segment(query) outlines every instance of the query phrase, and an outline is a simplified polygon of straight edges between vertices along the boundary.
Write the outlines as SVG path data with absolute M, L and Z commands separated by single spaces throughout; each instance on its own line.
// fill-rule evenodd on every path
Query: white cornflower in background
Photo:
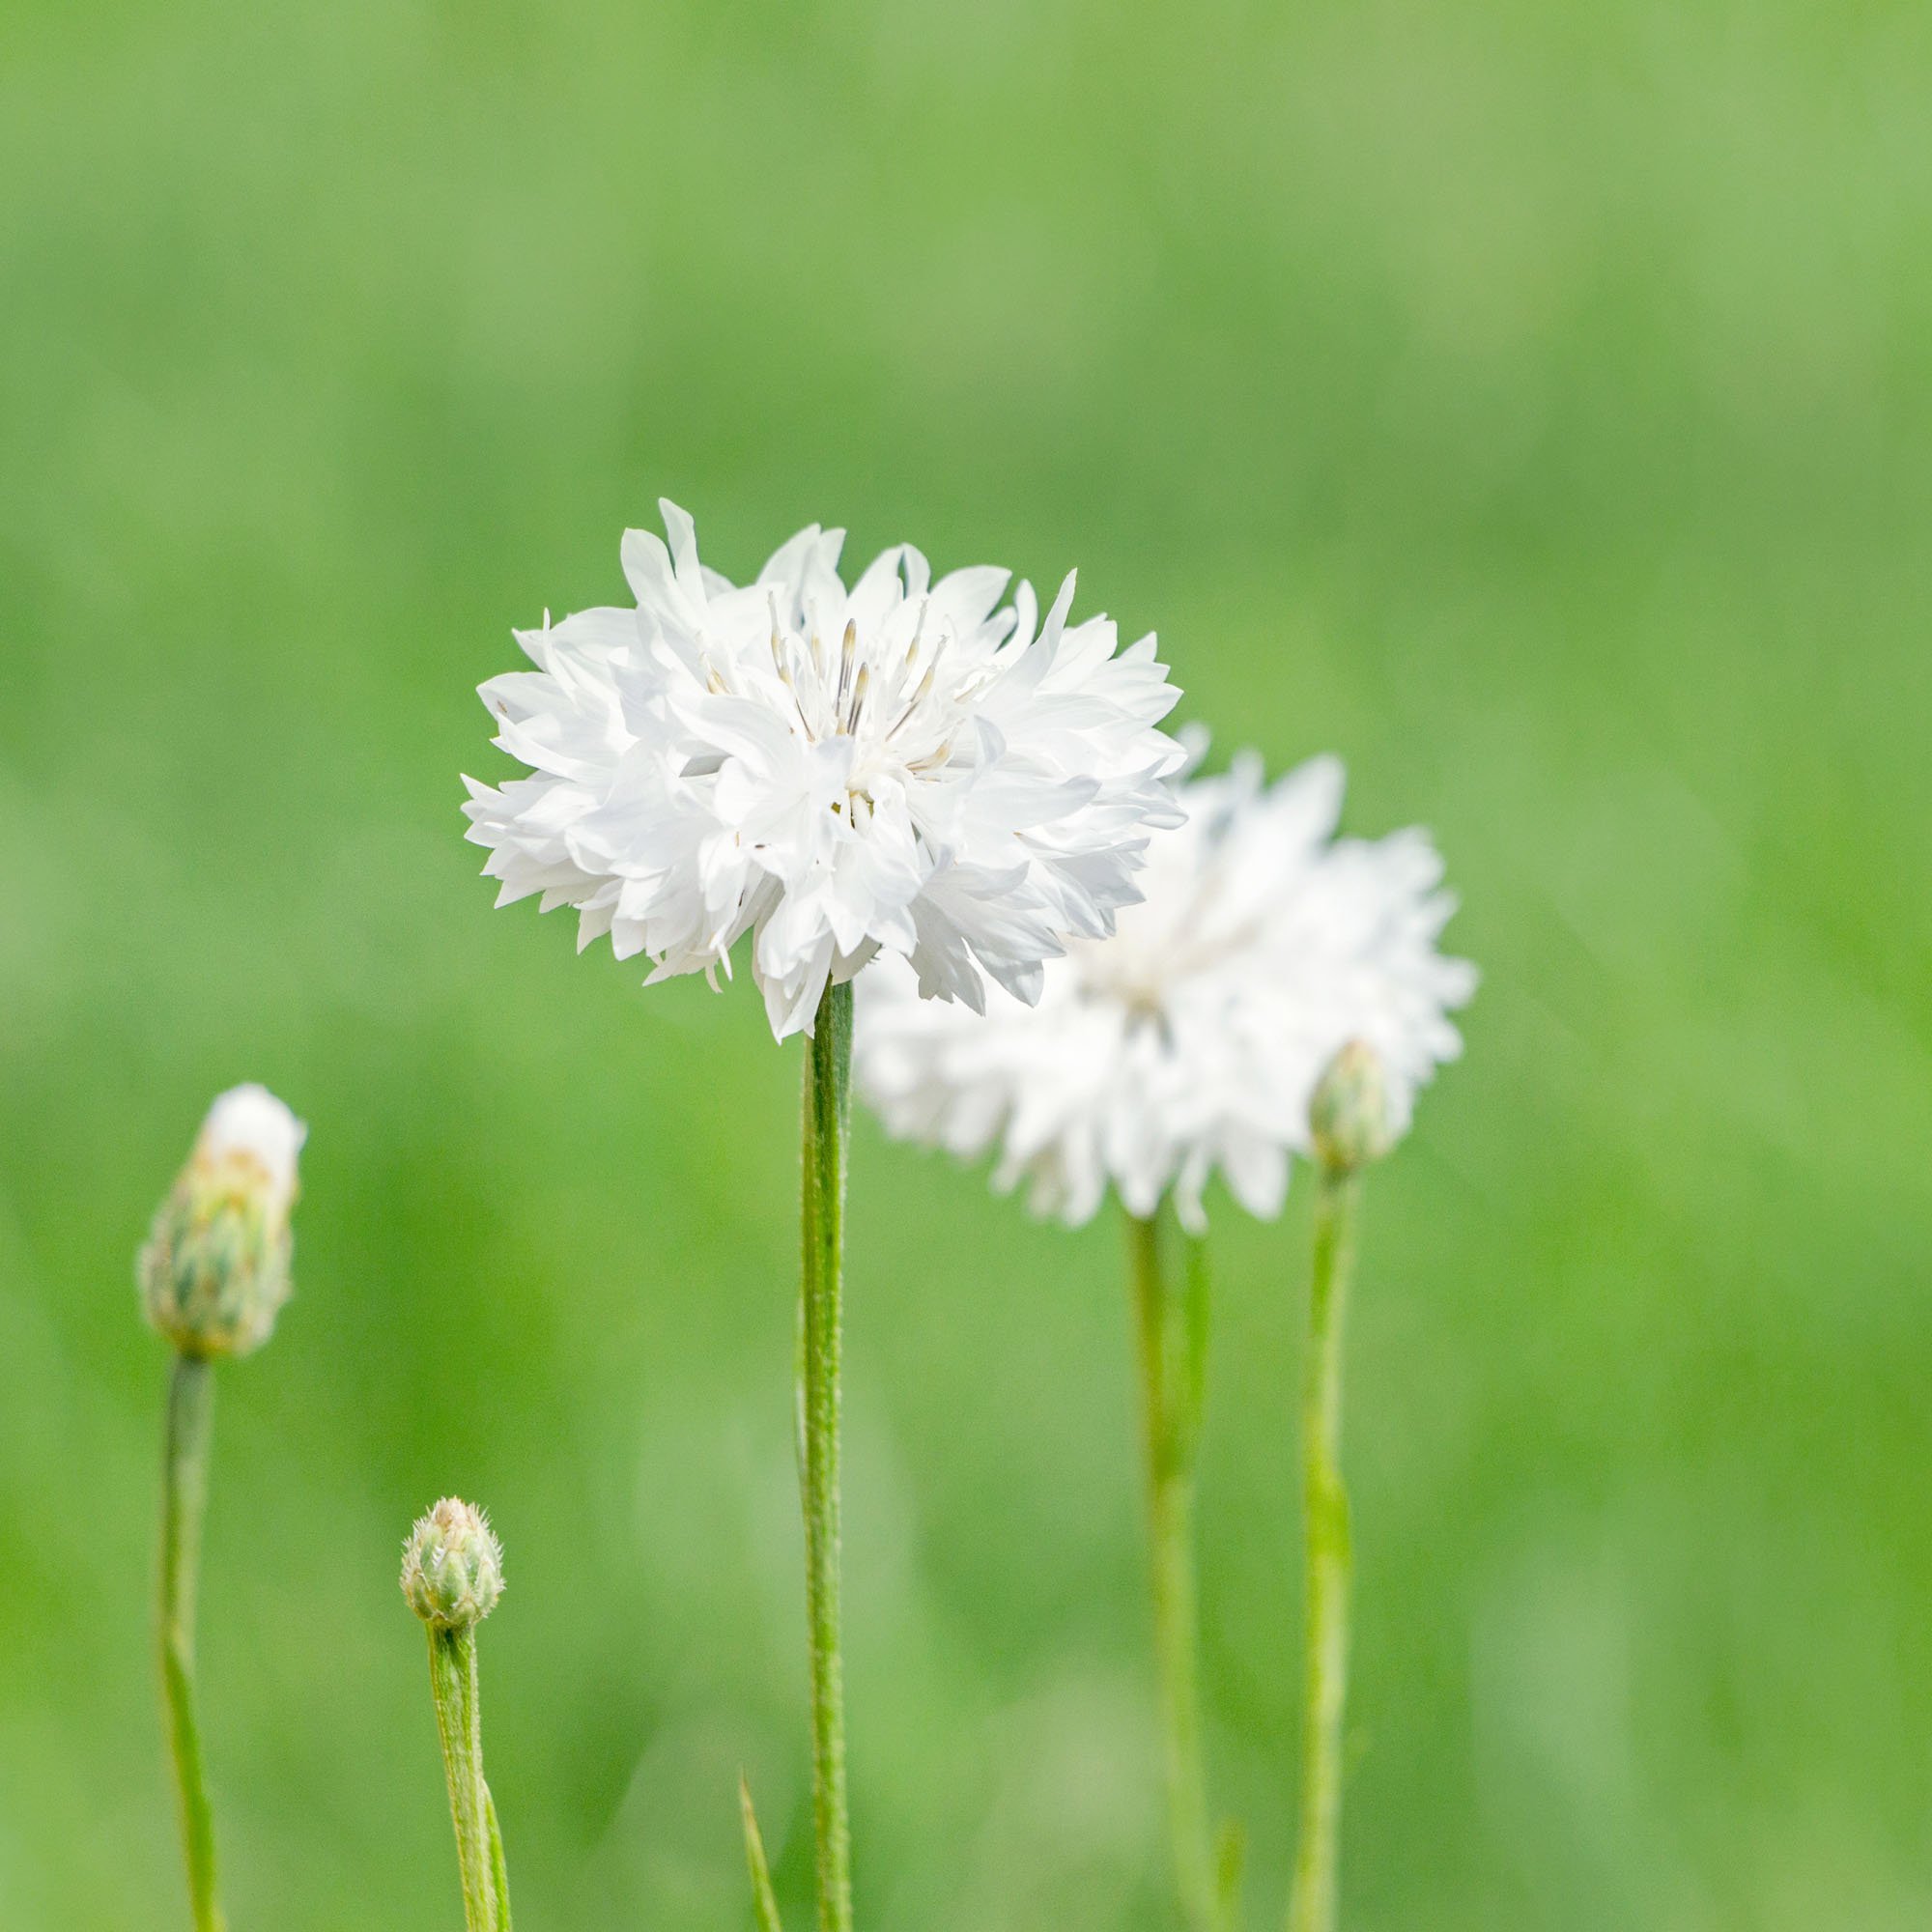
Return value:
M 469 779 L 470 839 L 492 849 L 485 873 L 501 881 L 498 905 L 541 893 L 543 908 L 577 906 L 581 948 L 608 933 L 617 956 L 650 955 L 652 980 L 725 966 L 734 940 L 752 932 L 751 965 L 778 1037 L 810 1027 L 822 993 L 882 952 L 909 959 L 920 994 L 983 1006 L 982 970 L 1020 1002 L 1037 997 L 1042 965 L 1070 934 L 1098 940 L 1132 900 L 1149 829 L 1178 822 L 1167 779 L 1183 761 L 1179 746 L 1155 727 L 1177 698 L 1150 637 L 1118 653 L 1116 625 L 1100 616 L 1070 625 L 1071 575 L 1042 623 L 1029 584 L 999 609 L 1009 573 L 974 567 L 932 581 L 925 557 L 908 545 L 884 552 L 848 591 L 836 570 L 843 533 L 810 526 L 778 551 L 752 584 L 739 587 L 699 563 L 691 518 L 662 503 L 668 542 L 627 531 L 621 557 L 638 608 L 595 608 L 517 637 L 537 670 L 498 676 L 480 688 L 504 750 L 534 769 L 496 788 Z
M 1186 823 L 1154 838 L 1139 880 L 1146 901 L 1122 912 L 1113 938 L 1075 942 L 1049 967 L 1036 1007 L 995 995 L 983 1021 L 918 1002 L 909 976 L 881 971 L 861 985 L 855 1065 L 860 1086 L 893 1132 L 970 1157 L 1000 1142 L 996 1185 L 1030 1181 L 1034 1208 L 1078 1225 L 1094 1214 L 1110 1181 L 1131 1214 L 1149 1218 L 1171 1188 L 1183 1223 L 1204 1228 L 1203 1186 L 1217 1166 L 1239 1204 L 1259 1217 L 1279 1212 L 1293 1154 L 1309 1148 L 1309 1101 L 1319 1076 L 1345 1042 L 1364 1039 L 1383 1060 L 1396 1126 L 1406 1123 L 1415 1088 L 1461 1046 L 1446 1014 L 1474 991 L 1475 969 L 1435 949 L 1455 901 L 1438 888 L 1443 867 L 1425 834 L 1409 830 L 1375 841 L 1334 838 L 1345 781 L 1340 761 L 1320 757 L 1265 788 L 1260 759 L 1246 754 L 1226 774 L 1182 785 Z

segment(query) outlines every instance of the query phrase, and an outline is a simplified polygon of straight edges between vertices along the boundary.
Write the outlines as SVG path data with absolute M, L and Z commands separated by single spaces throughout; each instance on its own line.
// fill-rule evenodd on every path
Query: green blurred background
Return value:
M 1192 717 L 1283 764 L 1332 747 L 1351 762 L 1351 828 L 1434 827 L 1464 901 L 1450 937 L 1485 970 L 1466 1042 L 1373 1195 L 1350 1389 L 1361 1604 L 1345 1892 L 1350 1932 L 1915 1927 L 1932 1918 L 1932 1177 L 1927 619 L 1932 619 L 1932 15 L 1912 5 L 1377 0 L 1356 7 L 837 6 L 11 1 L 0 31 L 0 1919 L 11 1931 L 184 1924 L 147 1621 L 163 1351 L 137 1321 L 129 1258 L 213 1091 L 261 1077 L 311 1121 L 296 1300 L 267 1353 L 222 1376 L 202 1672 L 237 1927 L 454 1926 L 459 1907 L 419 1637 L 394 1588 L 410 1517 L 450 1488 L 493 1506 L 513 1583 L 484 1644 L 491 1755 L 524 1923 L 585 1931 L 748 1925 L 732 1786 L 749 1767 L 797 1926 L 810 1881 L 799 1557 L 788 1439 L 797 1070 L 744 990 L 653 989 L 528 907 L 496 915 L 459 815 L 459 771 L 504 773 L 471 687 L 516 662 L 508 627 L 621 594 L 617 535 L 672 495 L 733 574 L 810 519 L 849 524 L 854 556 L 910 535 L 944 565 L 998 558 L 1160 636 Z M 1070 1932 L 1167 1924 L 1118 1229 L 1042 1230 L 955 1167 L 891 1145 L 859 1127 L 849 1289 L 849 1659 L 862 1919 L 874 1928 Z M 1279 1913 L 1293 1777 L 1297 1580 L 1291 1430 L 1308 1203 L 1272 1228 L 1216 1215 L 1221 1307 L 1205 1476 L 1205 1606 L 1215 1785 L 1252 1834 L 1252 1924 Z

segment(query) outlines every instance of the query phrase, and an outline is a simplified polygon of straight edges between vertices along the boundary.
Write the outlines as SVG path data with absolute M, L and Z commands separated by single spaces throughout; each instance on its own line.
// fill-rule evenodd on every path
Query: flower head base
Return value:
M 1320 1078 L 1310 1104 L 1311 1138 L 1317 1157 L 1331 1174 L 1351 1174 L 1384 1156 L 1393 1144 L 1395 1136 L 1381 1061 L 1368 1042 L 1356 1039 L 1343 1046 Z
M 465 1631 L 490 1614 L 503 1591 L 501 1548 L 483 1513 L 457 1498 L 443 1498 L 417 1520 L 405 1544 L 400 1587 L 413 1611 L 433 1631 Z
M 669 545 L 640 531 L 626 533 L 622 556 L 638 608 L 589 610 L 518 638 L 537 670 L 501 676 L 481 687 L 502 748 L 533 770 L 497 788 L 469 781 L 470 839 L 489 848 L 500 904 L 540 893 L 543 908 L 577 906 L 580 948 L 607 935 L 619 958 L 647 953 L 659 978 L 726 968 L 731 945 L 752 933 L 751 966 L 779 1037 L 810 1026 L 825 984 L 846 980 L 880 951 L 911 960 L 921 994 L 983 1007 L 987 975 L 1023 1002 L 1037 997 L 1042 966 L 1069 935 L 1101 938 L 1130 901 L 1149 829 L 1177 820 L 1165 780 L 1181 762 L 1179 748 L 1155 727 L 1177 698 L 1150 637 L 1117 654 L 1116 627 L 1103 617 L 1068 624 L 1073 579 L 1042 620 L 1030 585 L 1000 609 L 1008 573 L 977 567 L 933 580 L 924 556 L 907 545 L 884 553 L 848 590 L 836 569 L 843 533 L 811 526 L 779 549 L 753 584 L 737 587 L 699 563 L 691 518 L 662 504 Z
M 1311 1149 L 1310 1103 L 1320 1075 L 1349 1039 L 1371 1041 L 1386 1072 L 1391 1132 L 1405 1122 L 1414 1089 L 1461 1046 L 1446 1013 L 1473 992 L 1474 969 L 1435 950 L 1455 902 L 1438 889 L 1442 867 L 1425 837 L 1409 831 L 1375 842 L 1334 839 L 1344 782 L 1339 762 L 1320 758 L 1266 788 L 1258 758 L 1242 756 L 1228 774 L 1184 785 L 1185 824 L 1153 839 L 1141 879 L 1147 899 L 1122 913 L 1113 938 L 1076 942 L 1048 970 L 1037 1008 L 996 998 L 983 1024 L 916 1001 L 902 974 L 872 973 L 860 987 L 856 1079 L 893 1132 L 971 1156 L 1001 1141 L 996 1185 L 1030 1181 L 1034 1208 L 1076 1224 L 1092 1217 L 1110 1182 L 1134 1215 L 1151 1216 L 1170 1191 L 1190 1229 L 1204 1227 L 1203 1187 L 1217 1168 L 1242 1207 L 1262 1217 L 1280 1210 L 1292 1154 Z
M 279 1099 L 258 1085 L 246 1085 L 221 1094 L 211 1108 L 189 1159 L 159 1209 L 138 1262 L 138 1278 L 147 1320 L 184 1354 L 211 1358 L 247 1354 L 267 1341 L 291 1292 L 292 1208 L 298 1191 L 297 1162 L 307 1129 Z

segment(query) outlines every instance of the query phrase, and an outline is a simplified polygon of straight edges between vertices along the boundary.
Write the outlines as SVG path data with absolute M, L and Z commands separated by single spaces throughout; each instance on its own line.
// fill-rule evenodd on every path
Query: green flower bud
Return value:
M 1317 1157 L 1332 1173 L 1350 1174 L 1382 1157 L 1394 1143 L 1395 1128 L 1381 1060 L 1365 1041 L 1355 1040 L 1345 1045 L 1329 1064 L 1317 1085 L 1310 1106 L 1310 1125 Z
M 443 1498 L 417 1521 L 405 1545 L 401 1577 L 402 1590 L 413 1612 L 433 1630 L 460 1631 L 470 1628 L 493 1610 L 504 1588 L 500 1546 L 481 1511 L 456 1498 Z
M 258 1086 L 244 1086 L 220 1095 L 211 1109 L 187 1164 L 159 1208 L 136 1267 L 146 1319 L 185 1355 L 211 1358 L 247 1354 L 267 1341 L 291 1292 L 291 1210 L 298 1193 L 297 1157 L 307 1130 L 283 1103 Z

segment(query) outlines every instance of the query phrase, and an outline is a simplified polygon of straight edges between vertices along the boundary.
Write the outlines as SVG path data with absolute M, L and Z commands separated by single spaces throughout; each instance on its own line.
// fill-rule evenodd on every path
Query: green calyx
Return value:
M 243 1154 L 213 1160 L 197 1157 L 188 1164 L 160 1207 L 138 1261 L 137 1275 L 144 1311 L 150 1323 L 185 1355 L 213 1359 L 248 1354 L 267 1341 L 291 1292 L 292 1234 L 286 1208 L 260 1164 Z

